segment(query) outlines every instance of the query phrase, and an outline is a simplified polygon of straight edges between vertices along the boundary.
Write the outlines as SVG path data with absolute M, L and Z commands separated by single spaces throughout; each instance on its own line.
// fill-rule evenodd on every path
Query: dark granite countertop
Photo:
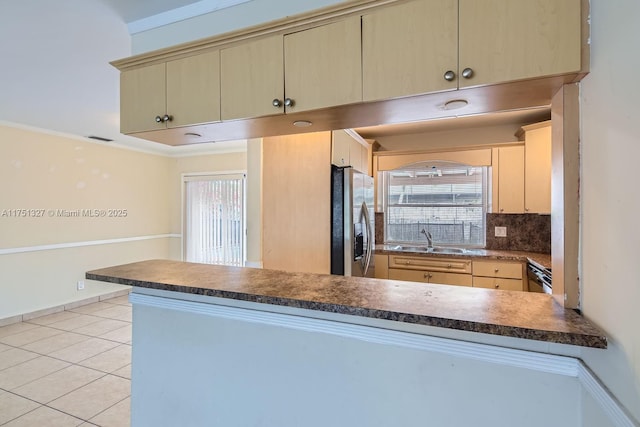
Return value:
M 86 272 L 86 278 L 132 286 L 208 296 L 379 319 L 512 337 L 606 349 L 607 340 L 603 332 L 575 312 L 561 307 L 549 294 L 517 292 L 421 283 L 303 273 L 291 273 L 271 270 L 220 266 L 164 260 L 150 260 Z
M 544 268 L 551 269 L 551 254 L 522 251 L 493 250 L 483 249 L 472 249 L 468 250 L 464 253 L 438 253 L 393 249 L 402 245 L 392 244 L 380 244 L 375 246 L 375 250 L 377 254 L 403 255 L 436 257 L 447 258 L 454 258 L 461 257 L 469 259 L 485 259 L 508 260 L 526 262 L 533 262 Z

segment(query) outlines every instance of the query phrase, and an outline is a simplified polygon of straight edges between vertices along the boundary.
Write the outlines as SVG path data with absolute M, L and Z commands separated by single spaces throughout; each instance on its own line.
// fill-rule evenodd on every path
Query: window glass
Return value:
M 244 266 L 245 229 L 244 222 L 244 195 L 245 179 L 244 175 L 212 175 L 210 176 L 188 176 L 184 178 L 184 213 L 183 217 L 184 231 L 184 260 L 190 262 L 239 266 Z
M 485 216 L 487 209 L 487 171 L 488 167 L 479 167 L 454 164 L 447 162 L 431 162 L 415 164 L 401 169 L 384 172 L 385 192 L 385 242 L 397 242 L 426 244 L 427 240 L 422 230 L 431 233 L 434 245 L 443 245 L 473 247 L 483 247 L 485 243 Z

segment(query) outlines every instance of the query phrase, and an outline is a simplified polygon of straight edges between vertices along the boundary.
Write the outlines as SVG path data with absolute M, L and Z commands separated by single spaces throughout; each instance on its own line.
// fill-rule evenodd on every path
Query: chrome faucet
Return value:
M 421 231 L 422 234 L 424 234 L 427 240 L 427 248 L 431 249 L 432 247 L 433 249 L 433 241 L 432 234 L 424 228 Z

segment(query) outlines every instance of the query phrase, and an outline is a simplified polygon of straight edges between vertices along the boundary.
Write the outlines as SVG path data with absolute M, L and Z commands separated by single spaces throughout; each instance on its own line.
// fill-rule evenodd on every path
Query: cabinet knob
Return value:
M 470 68 L 465 68 L 462 72 L 462 77 L 466 79 L 470 79 L 473 75 L 474 73 L 472 69 Z
M 529 210 L 529 208 L 525 208 L 525 211 L 528 212 Z
M 447 264 L 447 268 L 450 269 L 452 268 L 452 264 Z
M 444 79 L 447 81 L 453 81 L 455 78 L 455 74 L 453 71 L 449 70 L 444 73 Z
M 406 263 L 404 264 L 409 265 L 410 263 L 410 261 L 408 260 L 404 262 Z
M 172 120 L 172 116 L 166 114 L 163 116 L 156 116 L 155 119 L 156 122 L 159 123 L 167 122 Z
M 430 275 L 429 273 L 424 273 L 424 278 L 427 279 L 431 276 Z
M 504 210 L 504 208 L 502 208 L 501 207 L 500 212 L 503 212 Z
M 497 283 L 493 286 L 495 286 L 495 288 L 499 288 L 501 286 Z
M 282 101 L 278 99 L 273 99 L 272 104 L 274 107 L 278 108 L 282 106 Z
M 294 104 L 294 100 L 290 98 L 285 98 L 284 103 L 285 106 L 288 107 L 292 107 Z
M 494 271 L 496 273 L 500 272 L 499 271 L 499 268 L 495 268 Z

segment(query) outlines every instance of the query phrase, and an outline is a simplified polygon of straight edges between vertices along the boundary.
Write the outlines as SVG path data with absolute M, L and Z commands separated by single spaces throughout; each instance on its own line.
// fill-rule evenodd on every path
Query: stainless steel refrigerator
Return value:
M 332 166 L 332 215 L 331 274 L 350 276 L 374 277 L 373 257 L 374 247 L 374 222 L 375 218 L 373 206 L 374 198 L 374 191 L 373 178 L 365 174 L 360 173 L 349 167 L 343 167 Z

